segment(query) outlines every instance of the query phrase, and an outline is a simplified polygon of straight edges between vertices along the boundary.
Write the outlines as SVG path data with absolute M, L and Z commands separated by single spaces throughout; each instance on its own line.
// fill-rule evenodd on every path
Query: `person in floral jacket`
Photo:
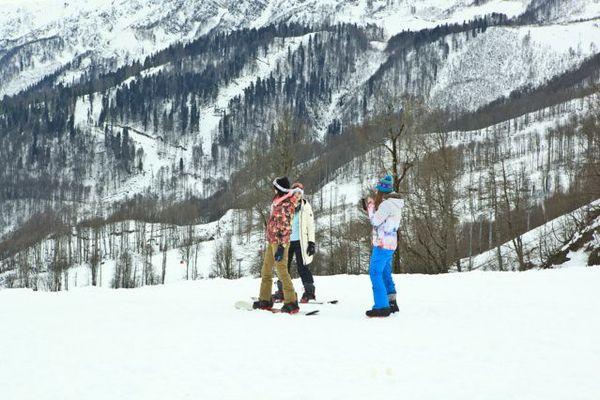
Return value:
M 287 266 L 291 229 L 291 225 L 296 207 L 300 197 L 295 195 L 302 189 L 290 189 L 290 180 L 286 177 L 279 177 L 272 182 L 275 193 L 271 206 L 270 216 L 267 225 L 267 242 L 261 274 L 261 283 L 259 299 L 253 304 L 253 308 L 270 310 L 273 306 L 272 297 L 273 273 L 273 266 L 277 270 L 277 274 L 283 285 L 284 301 L 282 312 L 295 313 L 299 311 L 297 298 Z

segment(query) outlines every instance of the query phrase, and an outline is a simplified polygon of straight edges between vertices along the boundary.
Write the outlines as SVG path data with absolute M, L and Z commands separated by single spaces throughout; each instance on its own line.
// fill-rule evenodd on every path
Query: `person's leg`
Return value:
M 278 277 L 278 280 L 276 281 L 277 291 L 275 296 L 277 299 L 282 301 L 283 299 L 283 286 L 281 280 L 280 281 Z
M 288 271 L 289 273 L 291 271 L 291 267 L 292 263 L 295 253 L 295 248 L 294 243 L 296 242 L 290 242 L 289 246 L 288 255 L 288 261 L 287 265 Z M 298 262 L 298 258 L 296 256 L 296 262 Z
M 273 280 L 273 272 L 274 256 L 273 245 L 268 242 L 265 251 L 263 263 L 261 271 L 261 285 L 260 289 L 259 300 L 271 301 L 271 297 Z
M 295 254 L 298 271 L 305 289 L 308 284 L 313 284 L 314 282 L 312 274 L 308 266 L 304 264 L 304 260 L 302 254 L 302 250 L 301 246 L 300 241 L 296 241 L 298 242 L 293 242 L 293 250 Z
M 287 264 L 288 272 L 291 277 L 291 267 L 293 260 L 294 256 L 294 252 L 290 242 L 290 246 L 288 250 L 287 260 Z M 280 277 L 278 277 L 277 285 L 281 299 L 283 299 L 283 285 Z
M 392 275 L 392 267 L 393 257 L 394 253 L 392 252 L 389 256 L 389 258 L 386 264 L 383 275 L 389 304 L 391 313 L 399 312 L 399 308 L 396 301 L 396 290 Z
M 387 259 L 385 250 L 375 246 L 372 251 L 369 271 L 372 285 L 374 300 L 373 309 L 388 308 L 389 304 L 383 276 L 383 271 L 385 267 Z
M 396 290 L 394 282 L 392 275 L 392 268 L 393 256 L 393 252 L 390 254 L 383 272 L 383 277 L 386 290 L 388 297 L 391 295 L 396 294 Z
M 290 247 L 288 251 L 288 258 L 287 256 L 288 263 L 288 272 L 291 276 L 292 261 L 294 260 L 294 252 L 292 248 L 292 244 L 290 242 Z M 282 284 L 281 279 L 278 275 L 277 278 L 277 297 L 281 300 L 283 300 L 283 282 Z M 296 262 L 298 262 L 298 260 L 296 257 Z
M 283 286 L 284 298 L 284 303 L 296 302 L 297 300 L 296 295 L 290 275 L 287 266 L 288 262 L 288 258 L 289 244 L 285 245 L 285 249 L 283 258 L 280 262 L 275 262 L 275 266 L 279 278 L 282 282 Z M 273 254 L 276 250 L 277 244 L 271 245 Z
M 278 273 L 278 279 L 276 283 L 277 287 L 277 291 L 275 295 L 274 296 L 275 301 L 283 301 L 284 297 L 283 288 L 283 284 Z M 292 245 L 290 242 L 290 247 L 288 251 L 287 262 L 288 273 L 291 275 L 290 270 L 291 272 L 291 265 L 293 260 L 294 254 L 293 247 L 292 249 Z M 298 263 L 298 259 L 297 257 L 297 261 Z

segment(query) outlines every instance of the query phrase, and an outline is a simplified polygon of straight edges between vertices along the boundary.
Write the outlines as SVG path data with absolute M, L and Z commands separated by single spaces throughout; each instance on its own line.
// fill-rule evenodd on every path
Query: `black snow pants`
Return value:
M 302 256 L 302 252 L 301 245 L 300 241 L 291 241 L 290 246 L 288 252 L 288 270 L 289 272 L 294 256 L 296 257 L 296 261 L 298 272 L 301 278 L 302 282 L 305 288 L 309 284 L 314 284 L 313 276 L 308 266 L 304 264 Z

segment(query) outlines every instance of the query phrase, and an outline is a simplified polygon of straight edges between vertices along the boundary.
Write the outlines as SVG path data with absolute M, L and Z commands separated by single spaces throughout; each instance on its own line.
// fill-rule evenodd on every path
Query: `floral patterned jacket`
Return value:
M 288 244 L 290 241 L 291 229 L 291 225 L 296 207 L 299 200 L 295 191 L 291 191 L 283 196 L 274 198 L 271 207 L 271 211 L 267 227 L 267 242 L 273 244 Z

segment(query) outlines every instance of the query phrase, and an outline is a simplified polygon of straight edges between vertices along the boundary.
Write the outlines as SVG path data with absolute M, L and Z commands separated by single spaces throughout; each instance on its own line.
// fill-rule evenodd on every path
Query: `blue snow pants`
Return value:
M 389 307 L 388 295 L 396 293 L 395 285 L 392 276 L 392 261 L 394 250 L 389 250 L 378 247 L 373 247 L 370 263 L 370 269 L 369 269 L 373 292 L 374 300 L 374 309 L 387 308 Z

